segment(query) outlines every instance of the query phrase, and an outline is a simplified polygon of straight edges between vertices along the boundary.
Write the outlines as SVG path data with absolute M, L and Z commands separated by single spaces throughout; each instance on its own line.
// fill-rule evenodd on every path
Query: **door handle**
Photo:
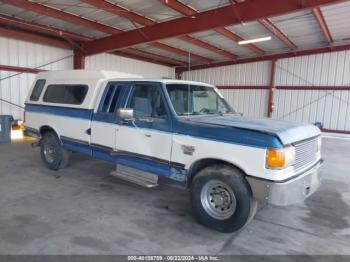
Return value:
M 151 137 L 151 134 L 147 133 L 144 135 L 149 138 Z
M 149 123 L 153 123 L 153 119 L 151 118 L 139 118 L 136 120 L 143 122 Z

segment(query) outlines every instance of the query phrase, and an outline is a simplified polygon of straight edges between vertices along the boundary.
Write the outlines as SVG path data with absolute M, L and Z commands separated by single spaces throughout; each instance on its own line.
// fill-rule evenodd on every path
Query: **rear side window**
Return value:
M 84 85 L 49 85 L 46 90 L 43 100 L 45 102 L 54 103 L 67 104 L 78 105 L 82 104 L 86 96 L 88 90 L 88 86 Z
M 109 86 L 109 87 L 102 105 L 101 112 L 109 113 L 113 113 L 116 111 L 116 107 L 121 90 L 121 86 L 115 85 L 113 84 Z
M 34 87 L 31 95 L 30 98 L 31 101 L 38 101 L 39 99 L 46 82 L 46 80 L 42 79 L 38 79 L 40 80 L 37 80 Z

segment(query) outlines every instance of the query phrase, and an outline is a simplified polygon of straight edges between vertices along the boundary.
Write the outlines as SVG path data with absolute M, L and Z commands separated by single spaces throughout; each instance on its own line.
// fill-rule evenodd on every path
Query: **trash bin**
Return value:
M 0 143 L 10 143 L 11 141 L 11 126 L 14 119 L 13 118 L 11 115 L 0 115 Z

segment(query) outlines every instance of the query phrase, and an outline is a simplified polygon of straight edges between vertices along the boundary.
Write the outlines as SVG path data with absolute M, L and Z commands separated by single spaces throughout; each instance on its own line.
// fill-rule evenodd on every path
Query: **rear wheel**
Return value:
M 229 233 L 236 231 L 240 229 L 249 222 L 254 215 L 256 210 L 256 202 L 252 196 L 250 187 L 244 176 L 244 174 L 236 168 L 224 165 L 213 165 L 202 170 L 195 176 L 191 186 L 191 201 L 196 216 L 200 223 L 208 227 L 222 232 Z
M 52 170 L 58 170 L 64 168 L 68 165 L 69 158 L 68 153 L 62 146 L 57 136 L 54 132 L 48 132 L 43 135 L 43 136 L 40 142 L 41 152 L 41 156 L 42 160 L 46 167 Z

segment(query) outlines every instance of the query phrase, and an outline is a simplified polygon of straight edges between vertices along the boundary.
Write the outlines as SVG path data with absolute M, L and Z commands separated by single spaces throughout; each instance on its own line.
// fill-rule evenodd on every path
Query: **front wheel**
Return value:
M 242 172 L 237 169 L 236 168 L 224 165 L 215 165 L 203 169 L 195 176 L 191 186 L 191 201 L 196 216 L 200 223 L 208 227 L 222 232 L 229 233 L 237 231 L 247 224 L 254 215 L 256 210 L 256 202 L 252 197 L 251 189 Z
M 41 153 L 41 157 L 43 162 L 48 169 L 54 170 L 58 170 L 64 168 L 68 165 L 69 158 L 68 153 L 62 146 L 57 136 L 54 132 L 48 132 L 43 135 L 43 136 L 40 142 Z

